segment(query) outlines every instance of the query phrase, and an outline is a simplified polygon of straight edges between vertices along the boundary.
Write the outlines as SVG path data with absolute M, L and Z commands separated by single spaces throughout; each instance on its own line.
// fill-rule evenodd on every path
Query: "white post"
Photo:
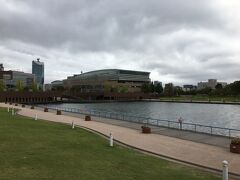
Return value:
M 14 114 L 14 108 L 12 108 L 12 117 Z
M 74 121 L 72 121 L 72 129 L 76 128 L 75 127 Z
M 8 111 L 9 113 L 10 109 L 8 106 Z
M 37 114 L 35 114 L 35 120 L 38 120 Z
M 223 180 L 228 180 L 228 162 L 226 160 L 222 162 L 223 168 Z
M 113 137 L 112 133 L 110 133 L 109 142 L 110 140 L 109 144 L 110 142 L 110 147 L 113 147 Z

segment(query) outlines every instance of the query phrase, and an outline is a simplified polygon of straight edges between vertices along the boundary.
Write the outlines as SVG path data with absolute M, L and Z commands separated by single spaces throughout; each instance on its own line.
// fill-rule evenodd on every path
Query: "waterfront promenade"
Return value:
M 16 107 L 22 111 L 17 112 L 21 115 L 30 117 L 34 118 L 37 113 L 38 118 L 40 119 L 57 122 L 71 124 L 73 120 L 76 125 L 90 129 L 91 129 L 107 136 L 112 133 L 115 139 L 123 143 L 149 152 L 182 161 L 195 164 L 217 170 L 221 171 L 222 167 L 222 161 L 226 159 L 229 163 L 229 170 L 231 173 L 240 174 L 240 156 L 229 152 L 228 148 L 210 145 L 202 143 L 171 137 L 159 134 L 143 134 L 138 130 L 111 124 L 107 124 L 102 122 L 92 121 L 85 121 L 81 118 L 64 115 L 56 115 L 55 112 L 50 112 L 46 113 L 40 110 L 32 110 L 28 107 L 26 108 Z M 7 104 L 0 103 L 0 107 L 13 107 Z

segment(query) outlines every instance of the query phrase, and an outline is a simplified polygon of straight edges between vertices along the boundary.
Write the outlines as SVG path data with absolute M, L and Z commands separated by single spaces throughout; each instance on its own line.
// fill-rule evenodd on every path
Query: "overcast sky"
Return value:
M 172 82 L 179 85 L 190 83 L 195 84 L 199 81 L 204 81 L 210 78 L 216 78 L 222 81 L 231 82 L 240 78 L 240 0 L 115 0 L 0 0 L 0 63 L 4 63 L 5 69 L 21 70 L 27 72 L 31 72 L 31 61 L 39 57 L 45 64 L 45 79 L 47 83 L 57 79 L 63 79 L 73 74 L 106 68 L 118 68 L 151 72 L 151 79 L 164 82 Z

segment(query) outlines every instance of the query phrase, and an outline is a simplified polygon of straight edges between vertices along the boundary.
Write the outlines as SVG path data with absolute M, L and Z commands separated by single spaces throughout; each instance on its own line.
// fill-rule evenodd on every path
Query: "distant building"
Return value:
M 155 87 L 156 86 L 158 85 L 162 86 L 162 82 L 158 81 L 154 81 L 153 83 Z
M 21 84 L 24 88 L 26 87 L 30 89 L 31 88 L 33 83 L 35 79 L 35 76 L 33 74 L 21 72 L 19 71 L 0 71 L 0 79 L 3 80 L 4 83 L 6 87 L 6 90 L 16 90 L 16 86 L 17 82 L 21 82 Z
M 4 71 L 4 67 L 3 64 L 0 64 L 0 71 Z
M 217 79 L 208 79 L 208 82 L 199 82 L 197 88 L 199 90 L 206 88 L 208 88 L 215 89 L 215 88 L 217 84 L 221 84 L 223 88 L 224 87 L 228 84 L 225 82 L 218 82 Z
M 129 70 L 115 69 L 107 69 L 103 70 L 100 70 L 83 73 L 69 77 L 65 80 L 63 80 L 63 85 L 65 89 L 70 89 L 75 87 L 78 91 L 86 93 L 94 93 L 115 92 L 141 92 L 142 85 L 145 83 L 149 83 L 150 82 L 150 78 L 149 77 L 150 73 L 148 72 L 136 71 Z
M 52 84 L 44 84 L 44 91 L 51 91 L 52 89 Z
M 186 92 L 193 91 L 193 90 L 197 90 L 197 86 L 191 85 L 183 85 L 183 86 L 182 90 Z
M 32 61 L 32 74 L 36 75 L 35 76 L 35 80 L 39 88 L 43 89 L 44 85 L 43 87 L 44 83 L 44 63 L 39 61 L 41 60 L 38 57 L 37 61 Z

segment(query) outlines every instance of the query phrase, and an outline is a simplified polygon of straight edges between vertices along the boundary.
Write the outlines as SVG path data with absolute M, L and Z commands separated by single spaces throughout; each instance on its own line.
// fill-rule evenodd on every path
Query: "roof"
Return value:
M 86 75 L 95 73 L 108 72 L 113 71 L 118 72 L 122 72 L 135 73 L 133 72 L 138 73 L 143 73 L 147 75 L 151 74 L 150 73 L 150 72 L 141 71 L 131 70 L 117 69 L 104 69 L 100 70 L 91 71 L 84 73 L 80 74 L 76 74 L 73 76 Z

